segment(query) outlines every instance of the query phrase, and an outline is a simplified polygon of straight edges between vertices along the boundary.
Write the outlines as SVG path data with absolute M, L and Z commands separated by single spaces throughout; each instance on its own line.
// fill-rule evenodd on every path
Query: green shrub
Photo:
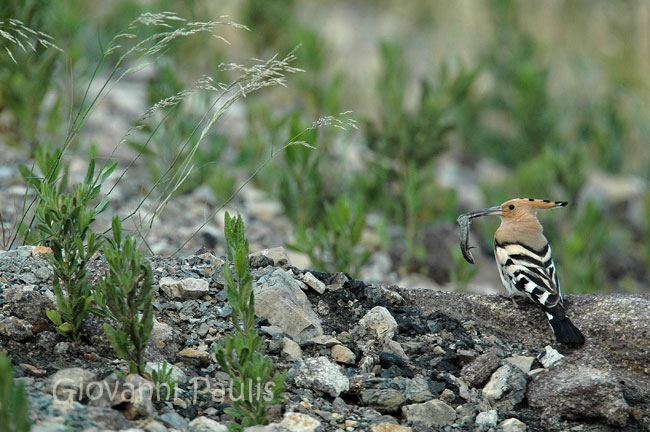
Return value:
M 104 251 L 109 268 L 107 275 L 100 281 L 100 285 L 94 294 L 96 306 L 92 311 L 100 316 L 109 318 L 115 322 L 118 326 L 112 326 L 107 323 L 104 324 L 104 330 L 115 352 L 129 363 L 129 373 L 143 374 L 145 365 L 144 354 L 150 335 L 153 324 L 153 312 L 152 303 L 153 293 L 151 268 L 137 249 L 135 240 L 129 236 L 122 238 L 122 229 L 119 216 L 114 216 L 112 224 L 113 239 L 108 241 L 104 247 Z
M 41 237 L 41 243 L 52 248 L 52 254 L 48 255 L 48 259 L 53 268 L 53 289 L 57 299 L 57 310 L 48 310 L 47 315 L 56 326 L 56 330 L 63 335 L 77 342 L 81 341 L 80 327 L 84 318 L 88 312 L 91 300 L 91 287 L 87 277 L 86 266 L 101 246 L 101 241 L 89 227 L 98 215 L 103 211 L 107 203 L 106 197 L 92 208 L 91 204 L 99 195 L 102 183 L 115 167 L 115 163 L 103 170 L 95 177 L 95 161 L 91 160 L 83 184 L 73 185 L 73 193 L 63 195 L 56 185 L 47 181 L 41 181 L 36 190 L 38 197 L 36 216 Z
M 359 243 L 366 224 L 365 212 L 359 199 L 353 204 L 348 197 L 341 197 L 332 205 L 326 203 L 323 220 L 314 229 L 307 229 L 298 225 L 295 242 L 287 245 L 291 249 L 308 254 L 316 269 L 331 272 L 345 272 L 355 277 L 360 269 L 371 256 L 371 252 L 360 248 Z
M 322 202 L 327 199 L 325 195 L 323 177 L 320 171 L 320 164 L 323 159 L 323 151 L 314 151 L 318 143 L 318 130 L 313 129 L 306 132 L 302 138 L 309 147 L 301 146 L 294 146 L 286 149 L 284 153 L 284 163 L 279 175 L 278 196 L 284 208 L 286 216 L 298 227 L 307 227 L 314 226 L 322 217 L 323 206 Z M 305 129 L 297 113 L 291 119 L 290 136 L 295 136 Z
M 240 423 L 230 422 L 227 427 L 232 431 L 239 431 L 248 426 L 269 424 L 268 411 L 270 406 L 282 402 L 283 396 L 285 374 L 277 372 L 273 373 L 273 362 L 263 354 L 263 342 L 256 330 L 254 321 L 255 315 L 253 286 L 249 267 L 248 248 L 243 221 L 239 215 L 234 219 L 226 212 L 224 228 L 229 259 L 234 260 L 235 276 L 230 272 L 230 261 L 224 265 L 224 272 L 228 301 L 232 309 L 231 317 L 234 327 L 234 332 L 226 337 L 224 343 L 216 347 L 215 351 L 217 360 L 222 370 L 230 376 L 233 400 L 231 408 L 226 408 L 225 413 L 237 419 Z M 260 394 L 263 388 L 265 394 Z
M 31 429 L 31 424 L 29 420 L 29 402 L 24 387 L 23 383 L 16 385 L 13 380 L 10 360 L 2 353 L 0 353 L 0 424 L 3 431 L 8 432 L 29 432 Z

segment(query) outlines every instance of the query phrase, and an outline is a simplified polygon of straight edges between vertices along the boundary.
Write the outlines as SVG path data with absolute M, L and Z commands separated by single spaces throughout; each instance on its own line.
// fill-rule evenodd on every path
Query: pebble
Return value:
M 294 366 L 297 370 L 294 380 L 297 386 L 327 393 L 336 398 L 341 393 L 349 390 L 349 379 L 344 375 L 336 364 L 332 363 L 325 357 L 321 357 L 314 358 L 308 358 L 303 361 L 298 360 Z
M 508 418 L 499 423 L 499 426 L 503 432 L 526 432 L 527 428 L 525 423 L 515 418 Z
M 326 285 L 315 277 L 312 273 L 306 272 L 303 276 L 303 282 L 320 294 L 323 294 L 326 290 Z
M 356 358 L 355 354 L 348 348 L 343 345 L 334 345 L 331 349 L 331 355 L 334 360 L 340 363 L 355 365 Z
M 199 416 L 194 419 L 190 422 L 188 426 L 188 432 L 227 432 L 228 428 L 220 423 L 214 420 L 204 416 Z
M 475 425 L 479 427 L 486 427 L 491 428 L 496 427 L 498 419 L 498 413 L 495 409 L 489 411 L 480 413 L 476 416 Z
M 455 422 L 457 415 L 453 407 L 442 401 L 435 399 L 424 403 L 408 405 L 402 407 L 402 413 L 403 415 L 409 423 L 420 423 L 425 426 L 437 426 L 451 424 Z
M 565 357 L 552 347 L 547 345 L 544 351 L 537 358 L 544 367 L 544 368 L 548 368 Z
M 382 306 L 375 306 L 361 318 L 355 332 L 362 337 L 367 336 L 381 340 L 386 338 L 391 339 L 395 336 L 398 326 L 397 322 L 387 309 Z
M 169 298 L 183 300 L 198 299 L 209 292 L 209 284 L 207 280 L 195 278 L 186 278 L 181 280 L 177 280 L 171 277 L 164 277 L 159 282 L 160 289 L 162 289 Z

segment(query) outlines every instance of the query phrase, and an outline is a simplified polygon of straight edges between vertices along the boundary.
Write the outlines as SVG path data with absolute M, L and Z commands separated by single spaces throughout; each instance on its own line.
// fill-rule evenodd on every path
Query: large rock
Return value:
M 64 401 L 68 402 L 79 401 L 87 400 L 86 390 L 86 386 L 90 383 L 96 380 L 96 375 L 91 371 L 80 368 L 66 368 L 58 371 L 48 378 L 44 389 L 46 393 L 54 396 L 57 401 Z
M 308 298 L 300 288 L 297 282 L 283 270 L 277 269 L 265 280 L 255 286 L 254 290 L 256 315 L 266 318 L 273 325 L 278 326 L 295 341 L 302 342 L 323 334 L 321 320 L 313 310 Z
M 332 397 L 336 397 L 341 393 L 349 390 L 349 380 L 341 371 L 337 365 L 331 362 L 325 357 L 319 357 L 315 358 L 308 358 L 303 361 L 298 360 L 298 368 L 294 379 L 297 386 L 320 391 L 330 394 Z
M 573 353 L 541 373 L 535 375 L 529 385 L 527 395 L 528 403 L 531 407 L 540 408 L 544 411 L 543 416 L 552 417 L 564 417 L 572 419 L 591 418 L 602 418 L 608 423 L 615 426 L 625 426 L 631 409 L 624 398 L 622 389 L 608 362 L 599 351 L 593 347 L 585 347 L 581 350 Z
M 650 327 L 648 323 L 650 312 L 650 294 L 613 294 L 611 295 L 565 295 L 565 306 L 572 321 L 585 335 L 587 342 L 604 356 L 618 376 L 627 381 L 636 383 L 640 390 L 650 394 L 650 378 L 647 373 L 650 368 Z M 525 348 L 531 348 L 538 351 L 544 346 L 557 344 L 553 334 L 541 311 L 529 301 L 519 300 L 519 308 L 515 308 L 510 300 L 501 296 L 463 294 L 414 289 L 406 289 L 399 292 L 411 303 L 418 305 L 424 315 L 438 310 L 460 320 L 466 320 L 470 318 L 480 326 L 490 329 L 503 340 L 520 343 Z M 479 263 L 477 265 L 493 265 L 493 263 Z

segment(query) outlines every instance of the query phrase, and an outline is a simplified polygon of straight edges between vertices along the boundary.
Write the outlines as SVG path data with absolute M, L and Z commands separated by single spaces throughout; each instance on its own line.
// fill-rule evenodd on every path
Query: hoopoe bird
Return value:
M 498 206 L 472 212 L 462 216 L 468 220 L 475 217 L 490 215 L 500 216 L 501 224 L 494 235 L 494 253 L 502 283 L 513 300 L 515 295 L 525 296 L 542 308 L 558 342 L 568 344 L 579 345 L 584 343 L 584 336 L 566 315 L 558 277 L 552 257 L 550 245 L 543 234 L 543 229 L 536 215 L 538 210 L 565 207 L 567 202 L 534 199 L 512 199 Z

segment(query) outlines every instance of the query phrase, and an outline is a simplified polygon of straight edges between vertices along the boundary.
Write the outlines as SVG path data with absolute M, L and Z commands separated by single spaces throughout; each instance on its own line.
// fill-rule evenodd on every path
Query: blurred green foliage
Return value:
M 416 1 L 397 6 L 389 2 L 330 3 L 325 7 L 315 2 L 246 0 L 223 11 L 209 2 L 175 2 L 157 0 L 146 5 L 151 11 L 174 10 L 193 19 L 215 19 L 226 13 L 251 29 L 239 36 L 225 35 L 232 45 L 206 43 L 208 36 L 176 41 L 156 60 L 156 72 L 147 85 L 149 104 L 180 91 L 205 73 L 227 82 L 228 72 L 213 73 L 223 59 L 280 56 L 299 45 L 296 65 L 307 71 L 292 78 L 282 95 L 269 92 L 243 99 L 241 123 L 231 135 L 227 118 L 195 152 L 178 152 L 180 142 L 190 135 L 194 125 L 172 114 L 146 148 L 145 141 L 158 125 L 146 124 L 144 138 L 133 136 L 130 144 L 143 154 L 154 184 L 168 171 L 191 157 L 192 172 L 177 193 L 186 193 L 203 184 L 212 187 L 218 202 L 234 191 L 237 172 L 251 173 L 268 150 L 308 127 L 308 119 L 352 109 L 363 127 L 356 135 L 310 130 L 301 139 L 314 149 L 294 145 L 261 172 L 255 184 L 280 200 L 286 216 L 302 233 L 322 231 L 323 237 L 335 235 L 336 224 L 329 223 L 325 205 L 340 196 L 352 196 L 366 214 L 379 215 L 384 226 L 396 227 L 406 248 L 399 266 L 404 271 L 423 271 L 428 246 L 420 241 L 424 227 L 455 220 L 457 214 L 467 210 L 462 191 L 442 187 L 436 177 L 442 155 L 470 165 L 488 158 L 502 175 L 497 180 L 476 176 L 486 205 L 494 205 L 514 197 L 561 199 L 576 203 L 593 172 L 650 178 L 650 77 L 644 22 L 648 17 L 647 4 L 640 0 L 621 3 L 564 1 L 542 6 L 518 0 L 491 0 L 470 7 L 461 3 Z M 588 204 L 568 207 L 566 217 L 544 217 L 544 226 L 553 247 L 565 293 L 606 290 L 601 262 L 605 251 L 615 242 L 607 230 L 622 231 L 623 247 L 650 263 L 650 228 L 626 226 L 619 211 L 605 211 Z M 79 2 L 10 1 L 3 12 L 62 39 L 61 47 L 78 63 L 90 65 L 98 47 L 81 24 L 90 10 L 98 41 L 107 41 L 146 7 L 140 2 L 121 0 L 110 11 L 81 7 Z M 44 115 L 52 119 L 45 126 L 64 129 L 59 107 L 43 110 L 44 95 L 53 88 L 52 71 L 64 68 L 59 52 L 29 54 L 29 68 L 16 67 L 0 55 L 0 108 L 13 113 L 19 119 L 5 135 L 7 142 L 33 142 L 46 129 L 34 119 Z M 317 257 L 319 244 L 305 236 L 299 248 Z M 459 284 L 465 284 L 472 275 L 459 266 L 451 272 Z M 476 224 L 484 243 L 491 243 L 492 226 Z M 53 29 L 52 15 L 67 17 L 60 29 Z M 650 205 L 644 206 L 645 220 L 650 220 Z M 229 165 L 229 170 L 214 169 L 216 163 Z M 330 17 L 348 18 L 336 24 Z M 189 63 L 192 71 L 178 72 Z

